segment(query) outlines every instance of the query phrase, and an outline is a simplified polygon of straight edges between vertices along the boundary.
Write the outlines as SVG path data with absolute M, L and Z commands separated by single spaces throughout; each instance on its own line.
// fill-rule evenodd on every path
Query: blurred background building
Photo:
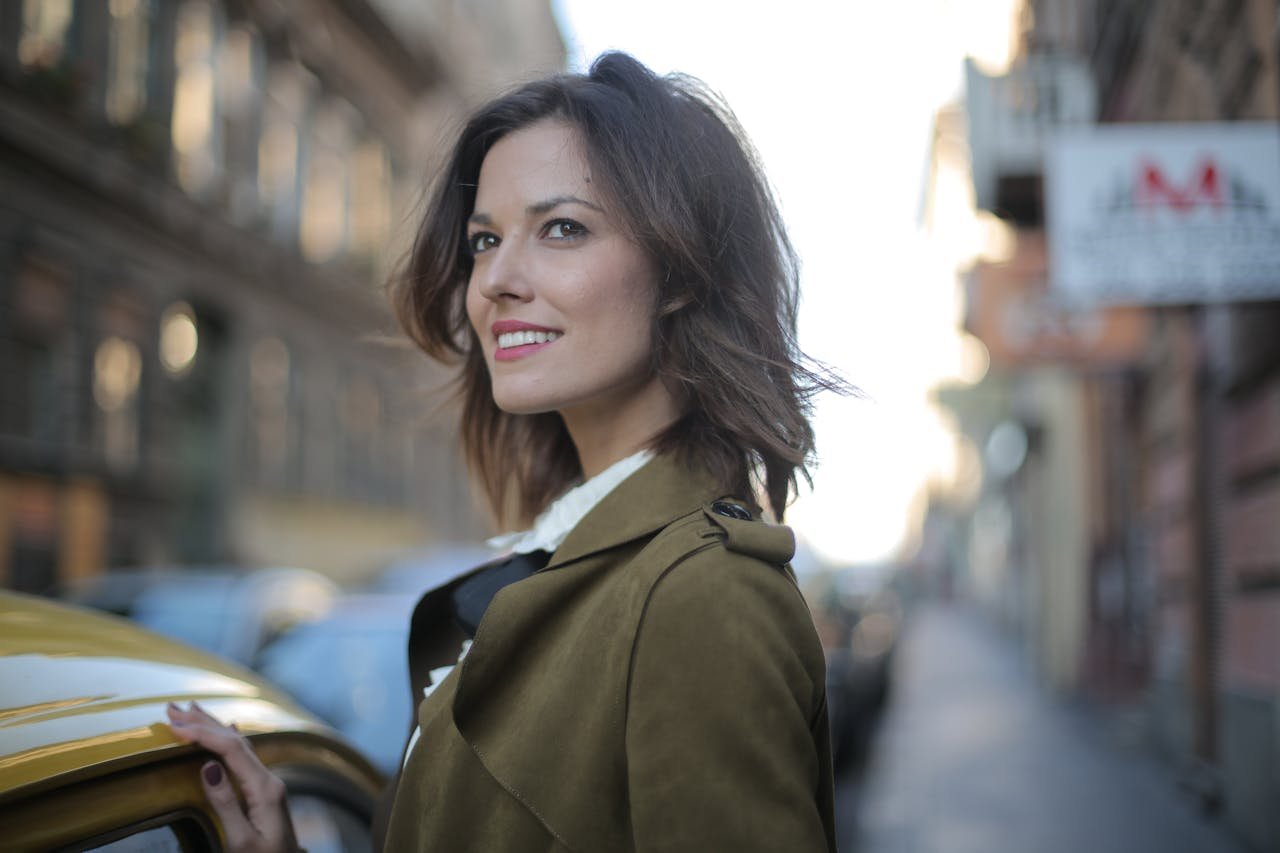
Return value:
M 966 329 L 984 343 L 991 359 L 987 377 L 974 387 L 942 386 L 936 395 L 954 414 L 982 483 L 965 494 L 936 492 L 932 500 L 923 551 L 936 581 L 977 599 L 1024 640 L 1028 656 L 1048 684 L 1122 708 L 1124 730 L 1167 756 L 1180 779 L 1259 851 L 1280 849 L 1280 494 L 1280 274 L 1272 256 L 1253 277 L 1233 271 L 1259 228 L 1278 246 L 1276 169 L 1280 143 L 1280 5 L 1272 0 L 1105 2 L 1098 0 L 1023 0 L 1015 56 L 1007 69 L 968 68 L 964 108 L 944 109 L 937 117 L 926 226 L 938 229 L 951 175 L 965 171 L 980 219 L 993 235 L 987 253 L 962 269 Z M 1052 219 L 1074 183 L 1112 178 L 1070 168 L 1071 145 L 1123 127 L 1153 151 L 1144 172 L 1112 176 L 1127 203 L 1169 208 L 1168 217 L 1248 214 L 1234 223 L 1235 249 L 1185 260 L 1209 265 L 1214 280 L 1186 281 L 1176 263 L 1152 289 L 1080 299 L 1064 269 L 1073 252 Z M 1207 141 L 1194 169 L 1159 168 L 1160 135 L 1176 122 Z M 1216 145 L 1245 131 L 1261 139 L 1263 153 L 1249 169 L 1216 158 Z M 1109 235 L 1100 232 L 1089 251 L 1106 252 Z
M 480 4 L 418 0 L 21 0 L 0 4 L 0 585 L 34 592 L 118 566 L 203 563 L 306 565 L 347 581 L 389 552 L 434 539 L 473 538 L 484 530 L 446 419 L 431 416 L 446 378 L 394 339 L 382 284 L 410 237 L 412 211 L 441 139 L 464 107 L 525 75 L 564 66 L 564 46 L 546 0 L 505 0 Z

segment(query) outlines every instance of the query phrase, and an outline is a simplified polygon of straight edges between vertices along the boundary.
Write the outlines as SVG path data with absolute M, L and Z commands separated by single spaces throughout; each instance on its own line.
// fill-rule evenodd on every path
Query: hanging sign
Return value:
M 1050 141 L 1045 172 L 1045 207 L 1050 256 L 1050 284 L 1059 299 L 1085 303 L 1171 304 L 1280 299 L 1280 125 L 1273 123 L 1240 123 L 1122 124 L 1060 129 Z

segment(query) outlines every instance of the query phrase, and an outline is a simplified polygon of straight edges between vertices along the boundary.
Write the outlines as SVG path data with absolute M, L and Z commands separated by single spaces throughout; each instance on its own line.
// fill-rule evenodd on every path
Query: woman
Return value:
M 459 665 L 421 703 L 390 820 L 386 849 L 470 851 L 741 850 L 834 850 L 823 653 L 787 563 L 794 550 L 790 530 L 761 520 L 754 489 L 779 519 L 813 444 L 807 402 L 815 390 L 837 384 L 802 367 L 795 340 L 796 263 L 770 193 L 731 115 L 691 80 L 658 77 L 626 54 L 606 54 L 586 73 L 533 82 L 481 108 L 464 128 L 437 186 L 394 299 L 408 334 L 432 357 L 461 356 L 462 438 L 467 457 L 497 517 L 534 526 L 508 542 L 522 558 L 487 567 L 450 591 L 452 613 L 475 639 Z M 241 783 L 249 811 L 234 803 L 218 762 L 207 764 L 206 789 L 231 832 L 276 850 L 290 838 L 279 789 L 240 737 L 197 710 L 170 710 L 180 736 L 210 748 Z

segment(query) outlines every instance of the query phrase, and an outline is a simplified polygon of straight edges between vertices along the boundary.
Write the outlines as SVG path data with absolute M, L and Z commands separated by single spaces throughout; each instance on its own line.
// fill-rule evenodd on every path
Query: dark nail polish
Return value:
M 222 783 L 223 777 L 223 772 L 221 767 L 218 763 L 210 762 L 203 767 L 202 772 L 206 783 L 212 787 L 216 787 Z

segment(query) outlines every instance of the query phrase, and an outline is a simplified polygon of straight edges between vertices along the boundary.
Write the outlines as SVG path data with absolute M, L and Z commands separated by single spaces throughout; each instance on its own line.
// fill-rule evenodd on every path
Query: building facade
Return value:
M 382 286 L 411 235 L 412 213 L 441 142 L 464 107 L 521 77 L 562 67 L 565 52 L 547 3 L 510 0 L 488 17 L 443 12 L 461 4 L 369 2 L 365 0 L 25 0 L 0 6 L 0 585 L 38 592 L 109 567 L 188 563 L 300 564 L 353 580 L 395 550 L 436 539 L 472 539 L 487 530 L 455 448 L 449 414 L 439 412 L 449 378 L 399 341 Z M 536 21 L 517 39 L 493 36 L 494 21 Z M 417 12 L 415 28 L 401 25 L 410 4 Z M 465 45 L 469 64 L 457 63 L 453 45 Z
M 1280 595 L 1280 301 L 1238 298 L 1080 307 L 1053 289 L 1054 245 L 1044 235 L 1046 149 L 1054 132 L 1068 126 L 1267 122 L 1280 130 L 1280 5 L 1273 0 L 1094 2 L 1090 0 L 1026 0 L 1019 53 L 1008 72 L 993 78 L 971 72 L 968 93 L 972 170 L 978 207 L 1001 217 L 1016 234 L 1012 257 L 978 264 L 967 273 L 968 329 L 987 343 L 993 368 L 984 389 L 943 391 L 973 443 L 987 450 L 995 424 L 1010 420 L 1028 437 L 1026 462 L 1006 476 L 987 475 L 981 502 L 1000 505 L 1008 519 L 996 565 L 969 569 L 1015 579 L 1020 593 L 1001 612 L 1026 629 L 1029 649 L 1050 683 L 1134 708 L 1142 737 L 1165 756 L 1181 781 L 1259 851 L 1280 847 Z M 968 536 L 990 539 L 992 525 L 975 511 Z

